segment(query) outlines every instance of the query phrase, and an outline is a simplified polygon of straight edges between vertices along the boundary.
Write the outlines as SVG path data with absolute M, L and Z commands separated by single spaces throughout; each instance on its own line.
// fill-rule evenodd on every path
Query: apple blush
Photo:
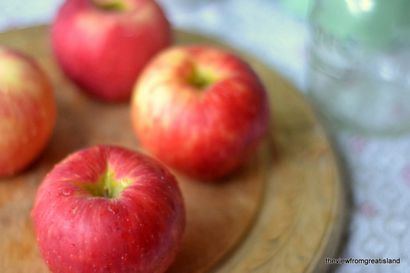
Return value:
M 56 116 L 56 109 L 54 96 L 52 87 L 46 75 L 32 58 L 12 49 L 0 46 L 0 160 L 0 177 L 9 176 L 13 175 L 27 167 L 32 161 L 36 159 L 45 147 L 48 142 L 54 128 Z
M 143 71 L 134 90 L 132 101 L 131 113 L 134 130 L 141 144 L 156 157 L 170 166 L 190 176 L 206 181 L 212 181 L 230 174 L 244 163 L 254 152 L 268 130 L 270 112 L 267 94 L 260 80 L 250 66 L 234 54 L 215 48 L 203 46 L 172 47 L 157 55 Z
M 58 12 L 51 29 L 52 46 L 56 57 L 61 67 L 67 76 L 79 86 L 81 90 L 96 98 L 109 102 L 125 101 L 129 99 L 135 82 L 141 70 L 156 53 L 170 45 L 171 41 L 171 34 L 170 25 L 162 10 L 154 0 L 66 0 Z
M 164 273 L 173 261 L 181 242 L 185 224 L 185 211 L 182 197 L 174 176 L 156 161 L 141 154 L 127 149 L 111 146 L 97 146 L 73 153 L 60 163 L 46 176 L 37 193 L 32 215 L 38 243 L 42 255 L 50 270 L 55 273 L 104 273 L 108 272 L 123 273 Z

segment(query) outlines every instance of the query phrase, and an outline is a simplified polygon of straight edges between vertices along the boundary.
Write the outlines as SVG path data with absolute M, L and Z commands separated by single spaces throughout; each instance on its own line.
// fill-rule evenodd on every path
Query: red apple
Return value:
M 269 118 L 269 107 L 267 95 L 261 82 L 250 66 L 235 55 L 216 48 L 195 46 L 170 48 L 159 55 L 146 67 L 140 78 L 133 94 L 131 114 L 135 132 L 143 146 L 147 148 L 150 152 L 165 163 L 191 176 L 206 180 L 214 180 L 230 173 L 246 161 L 253 152 L 267 131 Z
M 12 175 L 25 168 L 36 158 L 37 158 L 47 143 L 52 133 L 54 127 L 56 115 L 55 102 L 52 88 L 48 79 L 45 74 L 35 62 L 33 59 L 15 50 L 0 46 L 0 160 L 0 176 L 7 176 Z
M 38 242 L 43 257 L 53 273 L 96 273 L 100 272 L 131 273 L 163 273 L 172 262 L 179 247 L 185 224 L 185 211 L 181 194 L 174 176 L 157 162 L 139 153 L 118 147 L 108 146 L 98 146 L 73 153 L 54 168 L 46 177 L 38 191 L 32 214 Z
M 52 44 L 56 57 L 67 76 L 73 80 L 85 92 L 105 101 L 123 101 L 129 99 L 134 84 L 141 70 L 156 53 L 169 45 L 171 41 L 170 25 L 160 7 L 152 0 L 66 0 L 59 11 L 52 28 Z

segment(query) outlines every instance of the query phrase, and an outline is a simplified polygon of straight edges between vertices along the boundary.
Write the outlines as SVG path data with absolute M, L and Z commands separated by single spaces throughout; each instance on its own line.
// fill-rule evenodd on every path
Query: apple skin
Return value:
M 123 3 L 128 7 L 120 11 L 104 10 L 90 0 L 66 0 L 60 9 L 53 24 L 51 33 L 53 50 L 57 59 L 65 74 L 85 92 L 96 98 L 109 102 L 117 102 L 129 100 L 135 82 L 141 70 L 146 64 L 157 52 L 170 45 L 172 36 L 169 23 L 160 7 L 152 0 L 94 0 L 94 2 L 114 2 Z
M 0 177 L 10 176 L 15 174 L 27 167 L 30 163 L 38 157 L 48 142 L 54 128 L 56 116 L 56 109 L 53 91 L 49 80 L 46 75 L 31 57 L 27 56 L 16 50 L 0 46 L 0 161 Z
M 192 177 L 207 181 L 218 181 L 238 168 L 250 157 L 267 132 L 270 112 L 267 94 L 261 82 L 250 66 L 234 54 L 215 48 L 203 46 L 173 47 L 161 53 L 145 68 L 134 90 L 132 101 L 131 114 L 134 130 L 141 144 L 156 157 L 170 166 Z
M 45 178 L 38 191 L 32 213 L 38 243 L 43 257 L 53 273 L 90 273 L 105 272 L 128 273 L 162 273 L 170 266 L 179 248 L 185 225 L 185 211 L 182 197 L 174 176 L 156 161 L 136 152 L 116 146 L 96 146 L 73 153 L 56 166 Z M 107 169 L 112 171 L 116 186 L 126 180 L 130 183 L 116 196 L 112 198 L 91 194 L 85 187 L 93 187 L 106 173 Z

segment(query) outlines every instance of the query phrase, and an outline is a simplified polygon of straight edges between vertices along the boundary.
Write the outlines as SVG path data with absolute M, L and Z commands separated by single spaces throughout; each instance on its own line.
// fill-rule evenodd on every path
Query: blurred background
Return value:
M 410 270 L 410 112 L 410 83 L 409 76 L 410 62 L 407 15 L 402 18 L 402 13 L 409 10 L 409 0 L 334 0 L 320 1 L 298 0 L 160 0 L 175 27 L 193 31 L 216 37 L 234 47 L 247 51 L 263 60 L 296 86 L 313 104 L 325 123 L 346 171 L 347 182 L 351 188 L 352 215 L 345 247 L 340 255 L 344 257 L 363 258 L 401 258 L 400 265 L 342 265 L 334 270 L 338 273 L 404 273 Z M 0 30 L 50 23 L 62 0 L 12 1 L 0 0 Z

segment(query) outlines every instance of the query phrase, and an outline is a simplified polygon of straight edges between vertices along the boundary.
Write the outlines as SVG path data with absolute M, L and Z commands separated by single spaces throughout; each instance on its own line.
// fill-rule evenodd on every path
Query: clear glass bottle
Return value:
M 318 110 L 331 126 L 340 127 L 371 134 L 398 134 L 403 132 L 410 131 L 410 15 L 410 0 L 318 0 L 314 4 L 310 19 L 312 35 L 308 80 L 309 95 Z

